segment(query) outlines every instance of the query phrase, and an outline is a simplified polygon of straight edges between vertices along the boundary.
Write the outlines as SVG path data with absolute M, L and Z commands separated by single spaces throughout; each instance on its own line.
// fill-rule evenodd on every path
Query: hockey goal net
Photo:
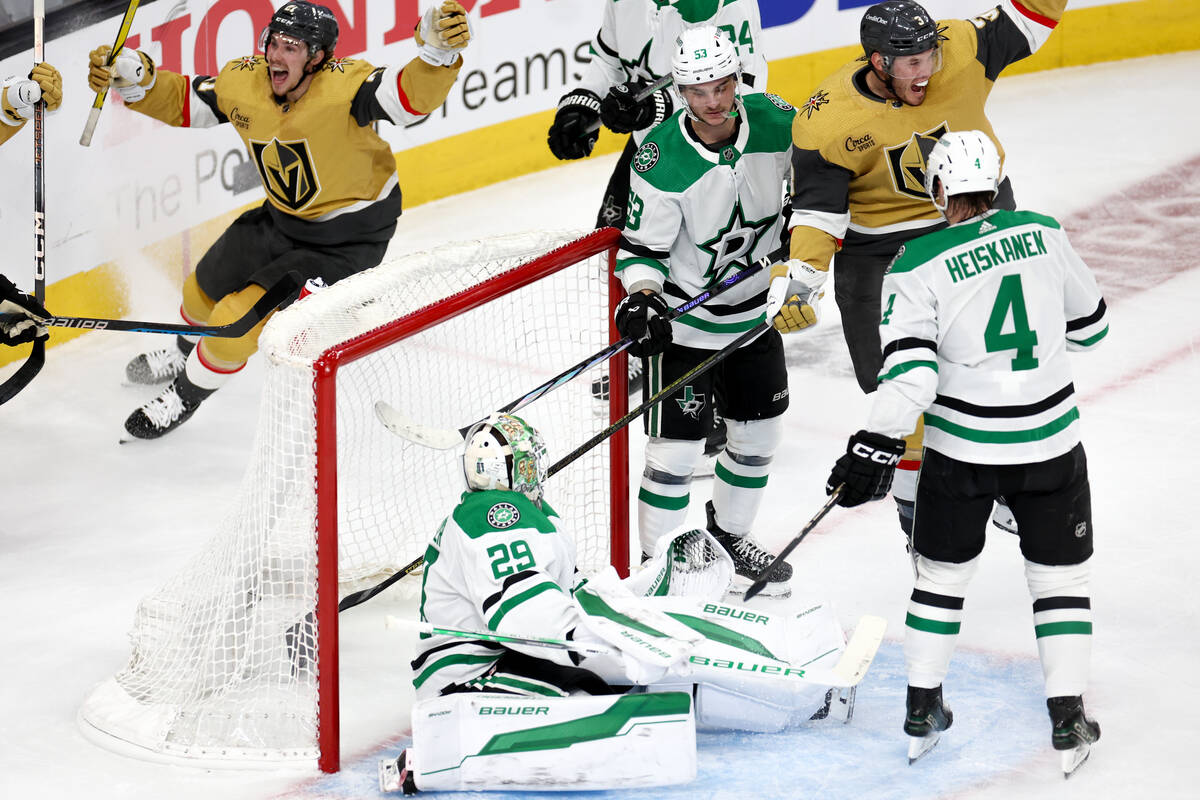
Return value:
M 506 405 L 613 341 L 610 309 L 620 291 L 608 270 L 618 232 L 608 228 L 582 237 L 542 232 L 453 245 L 396 259 L 317 292 L 275 315 L 259 340 L 267 366 L 256 439 L 239 498 L 204 551 L 173 579 L 139 603 L 131 636 L 133 648 L 127 668 L 94 689 L 79 713 L 81 730 L 100 743 L 135 756 L 207 766 L 252 767 L 298 762 L 335 772 L 339 765 L 337 602 L 340 595 L 375 584 L 418 558 L 464 488 L 458 450 L 434 450 L 393 435 L 375 418 L 374 405 L 380 399 L 433 428 L 456 430 Z M 582 572 L 612 563 L 622 571 L 629 565 L 627 445 L 623 430 L 552 477 L 547 491 L 562 519 L 561 529 L 574 537 Z M 515 412 L 542 431 L 553 463 L 626 412 L 624 353 Z M 611 405 L 598 408 L 590 384 L 612 371 Z

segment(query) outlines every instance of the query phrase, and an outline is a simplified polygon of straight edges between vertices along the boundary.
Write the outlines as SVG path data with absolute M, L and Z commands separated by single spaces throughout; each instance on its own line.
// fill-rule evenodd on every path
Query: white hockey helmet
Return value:
M 945 202 L 938 204 L 935 179 L 942 186 L 945 197 L 974 192 L 990 192 L 994 199 L 998 190 L 1001 172 L 1000 156 L 994 143 L 988 135 L 978 130 L 946 132 L 936 143 L 927 157 L 924 178 L 925 189 L 939 210 L 945 211 Z
M 521 493 L 535 503 L 540 502 L 546 470 L 546 448 L 538 432 L 519 417 L 509 414 L 495 414 L 475 425 L 466 433 L 463 460 L 464 476 L 469 489 L 477 491 L 497 489 L 506 489 Z
M 740 95 L 738 90 L 741 80 L 741 66 L 735 45 L 722 30 L 711 24 L 704 24 L 684 29 L 677 39 L 671 65 L 672 77 L 677 92 L 683 101 L 685 113 L 694 120 L 698 120 L 683 91 L 683 87 L 706 83 L 733 75 L 735 79 L 735 108 L 728 116 L 736 116 Z

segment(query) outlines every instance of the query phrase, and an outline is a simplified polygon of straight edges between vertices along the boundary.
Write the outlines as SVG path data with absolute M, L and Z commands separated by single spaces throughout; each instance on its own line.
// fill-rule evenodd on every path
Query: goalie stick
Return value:
M 295 277 L 289 273 L 268 289 L 247 313 L 234 322 L 220 326 L 204 326 L 84 317 L 51 317 L 39 320 L 39 324 L 52 327 L 78 328 L 83 329 L 205 336 L 234 338 L 243 336 L 280 305 L 293 299 L 299 292 L 299 285 Z
M 634 96 L 634 100 L 639 102 L 647 98 L 655 92 L 668 86 L 674 81 L 672 75 L 668 74 L 654 80 L 641 90 Z M 590 134 L 599 130 L 602 125 L 598 116 L 595 121 L 590 124 L 584 132 L 584 136 Z
M 744 601 L 749 601 L 763 589 L 768 581 L 767 577 L 778 563 L 782 562 L 832 509 L 844 489 L 844 483 L 835 488 L 824 505 L 804 527 L 801 531 L 771 562 L 759 575 L 744 594 Z
M 34 297 L 39 304 L 45 304 L 46 272 L 44 165 L 44 128 L 45 100 L 41 98 L 34 106 L 34 138 L 33 206 L 35 247 L 34 256 Z M 45 4 L 44 0 L 34 0 L 34 51 L 35 66 L 44 61 L 44 36 Z
M 139 0 L 130 0 L 113 45 L 106 62 L 106 66 L 111 66 L 119 54 L 128 36 Z M 97 92 L 84 129 L 78 142 L 84 146 L 90 146 L 101 110 L 104 104 L 107 94 L 107 89 L 101 92 Z
M 811 668 L 804 665 L 790 665 L 786 672 L 756 672 L 761 676 L 789 680 L 799 680 L 837 688 L 855 687 L 865 676 L 882 641 L 887 622 L 884 618 L 865 614 L 860 620 L 837 663 L 832 667 Z M 615 653 L 614 649 L 609 646 L 585 644 L 572 641 L 537 637 L 514 637 L 489 632 L 440 627 L 424 621 L 408 620 L 389 615 L 386 619 L 388 627 L 405 627 L 422 633 L 529 646 L 567 650 L 589 655 Z
M 375 405 L 376 415 L 388 430 L 403 438 L 434 449 L 447 450 L 462 444 L 466 434 L 479 420 L 457 430 L 435 428 L 417 422 L 385 401 L 378 401 Z M 633 344 L 633 339 L 625 337 L 609 345 L 517 399 L 498 409 L 495 413 L 511 413 L 527 406 L 543 396 L 595 366 L 606 361 Z M 669 321 L 684 315 L 767 268 L 788 254 L 787 248 L 783 247 L 769 253 L 742 270 L 728 277 L 668 312 L 664 317 Z

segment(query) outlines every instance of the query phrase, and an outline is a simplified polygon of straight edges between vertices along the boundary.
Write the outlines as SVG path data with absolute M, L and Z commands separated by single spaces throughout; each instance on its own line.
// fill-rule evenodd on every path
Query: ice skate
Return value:
M 1052 723 L 1052 746 L 1062 753 L 1061 761 L 1064 777 L 1068 778 L 1086 762 L 1090 754 L 1091 747 L 1100 737 L 1100 726 L 1093 719 L 1087 718 L 1081 696 L 1061 696 L 1047 699 L 1047 705 Z
M 199 406 L 202 400 L 213 392 L 197 388 L 188 381 L 186 375 L 181 375 L 158 396 L 135 411 L 126 419 L 124 427 L 129 437 L 146 440 L 157 439 L 177 428 L 191 417 Z M 123 444 L 130 439 L 122 439 Z
M 912 764 L 928 753 L 937 744 L 941 733 L 952 725 L 953 715 L 950 709 L 943 704 L 941 685 L 933 689 L 914 687 L 910 685 L 907 690 L 907 713 L 903 727 L 905 732 L 909 737 L 908 760 Z
M 187 356 L 195 345 L 180 336 L 174 343 L 164 348 L 141 354 L 129 361 L 126 367 L 126 380 L 129 384 L 146 385 L 155 385 L 171 381 L 185 370 Z
M 706 507 L 708 518 L 708 530 L 717 541 L 730 555 L 733 561 L 735 573 L 728 590 L 732 594 L 744 594 L 759 576 L 774 560 L 774 555 L 762 548 L 750 535 L 738 536 L 722 530 L 715 522 L 715 513 L 711 500 Z M 781 562 L 772 569 L 767 583 L 760 594 L 764 596 L 777 597 L 789 597 L 792 591 L 789 582 L 793 572 L 792 567 L 785 562 Z
M 408 751 L 404 750 L 396 759 L 381 759 L 378 763 L 379 788 L 381 793 L 393 793 L 401 790 L 406 796 L 418 793 L 413 776 L 406 763 Z

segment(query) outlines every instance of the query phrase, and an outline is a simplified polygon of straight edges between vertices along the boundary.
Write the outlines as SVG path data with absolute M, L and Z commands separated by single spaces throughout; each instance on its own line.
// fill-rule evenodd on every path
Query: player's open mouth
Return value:
M 274 88 L 281 88 L 286 85 L 289 75 L 289 70 L 285 67 L 271 67 L 269 72 L 271 81 Z

